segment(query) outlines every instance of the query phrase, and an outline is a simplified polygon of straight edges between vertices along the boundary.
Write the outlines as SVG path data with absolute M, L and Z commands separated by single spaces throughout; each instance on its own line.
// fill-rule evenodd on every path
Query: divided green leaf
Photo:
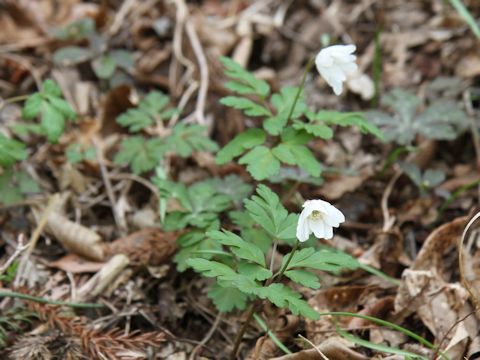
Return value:
M 162 139 L 151 139 L 147 140 L 141 136 L 133 136 L 123 140 L 120 146 L 120 151 L 115 156 L 114 163 L 123 165 L 128 164 L 136 175 L 154 169 L 159 163 L 168 149 Z
M 264 99 L 270 92 L 270 87 L 266 81 L 257 79 L 253 74 L 246 70 L 239 64 L 227 57 L 221 57 L 220 60 L 225 68 L 225 74 L 229 77 L 236 80 L 234 81 L 230 81 L 225 84 L 227 88 L 237 93 L 247 95 L 256 95 Z
M 353 270 L 358 268 L 359 264 L 357 260 L 348 254 L 342 252 L 324 249 L 318 250 L 312 247 L 309 247 L 296 251 L 293 256 L 287 268 L 287 270 L 301 267 L 337 273 L 341 272 L 342 270 L 349 269 Z M 284 266 L 290 254 L 286 254 L 283 259 L 282 266 Z
M 173 108 L 166 108 L 170 101 L 170 97 L 159 91 L 151 91 L 145 98 L 141 100 L 137 108 L 133 108 L 128 110 L 124 113 L 117 117 L 116 121 L 121 125 L 128 128 L 130 132 L 137 132 L 145 128 L 154 124 L 158 121 L 170 118 L 177 110 Z
M 70 105 L 61 96 L 61 88 L 49 79 L 43 83 L 42 91 L 32 94 L 25 102 L 22 112 L 22 116 L 26 119 L 32 119 L 38 116 L 42 117 L 41 118 L 40 126 L 34 128 L 41 134 L 46 135 L 48 140 L 53 143 L 57 141 L 64 130 L 66 121 L 76 119 L 76 115 Z M 27 130 L 33 130 L 26 127 L 24 128 Z
M 247 165 L 247 169 L 254 179 L 258 181 L 264 180 L 268 178 L 277 174 L 280 170 L 280 162 L 274 155 L 270 149 L 266 147 L 261 145 L 254 148 L 247 153 L 238 160 L 239 164 L 243 164 Z
M 240 258 L 246 260 L 251 261 L 263 267 L 266 266 L 265 262 L 265 258 L 262 250 L 255 245 L 251 243 L 245 241 L 237 235 L 229 231 L 222 230 L 224 231 L 211 231 L 207 232 L 207 236 L 230 248 L 233 254 L 234 254 Z
M 272 106 L 276 109 L 276 113 L 274 116 L 270 117 L 263 122 L 264 129 L 271 135 L 279 135 L 287 124 L 289 115 L 291 111 L 299 89 L 295 87 L 282 87 L 279 93 L 272 95 L 271 100 Z M 303 89 L 298 98 L 291 116 L 291 120 L 295 120 L 301 116 L 308 110 L 304 100 Z
M 217 153 L 216 160 L 217 164 L 224 164 L 230 161 L 234 158 L 244 153 L 245 151 L 263 143 L 266 139 L 266 135 L 264 131 L 260 129 L 250 129 L 238 135 Z
M 173 151 L 182 157 L 189 157 L 195 151 L 215 151 L 218 149 L 218 145 L 207 136 L 205 127 L 197 124 L 187 125 L 180 123 L 174 126 L 172 133 L 167 139 L 167 143 L 168 149 Z
M 259 224 L 272 236 L 279 239 L 286 240 L 291 239 L 295 237 L 296 226 L 298 218 L 298 214 L 288 214 L 288 212 L 280 202 L 279 197 L 266 186 L 262 184 L 258 186 L 256 191 L 258 195 L 255 195 L 250 198 L 245 200 L 245 207 L 253 220 L 258 224 Z
M 21 161 L 27 158 L 27 151 L 25 146 L 23 143 L 6 137 L 2 134 L 0 134 L 0 166 L 5 167 L 9 167 L 18 161 Z

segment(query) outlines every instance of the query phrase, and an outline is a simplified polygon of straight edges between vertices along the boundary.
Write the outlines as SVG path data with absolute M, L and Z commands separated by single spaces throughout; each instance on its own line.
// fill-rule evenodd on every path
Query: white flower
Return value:
M 315 63 L 318 70 L 321 75 L 325 80 L 333 89 L 336 95 L 340 95 L 343 90 L 343 83 L 346 79 L 348 75 L 354 73 L 357 69 L 357 65 L 355 62 L 356 56 L 352 54 L 357 48 L 353 45 L 334 45 L 322 49 L 315 58 Z
M 312 231 L 317 238 L 331 239 L 333 236 L 333 227 L 337 227 L 346 220 L 342 212 L 326 201 L 320 200 L 309 200 L 304 203 L 303 208 L 298 221 L 296 235 L 299 241 L 303 242 L 308 240 Z

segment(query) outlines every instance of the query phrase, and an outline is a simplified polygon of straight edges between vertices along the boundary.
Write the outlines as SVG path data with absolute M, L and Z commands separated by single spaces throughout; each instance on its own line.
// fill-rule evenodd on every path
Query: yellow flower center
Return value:
M 323 215 L 320 211 L 314 210 L 313 210 L 309 217 L 309 218 L 313 220 L 317 220 L 321 219 Z

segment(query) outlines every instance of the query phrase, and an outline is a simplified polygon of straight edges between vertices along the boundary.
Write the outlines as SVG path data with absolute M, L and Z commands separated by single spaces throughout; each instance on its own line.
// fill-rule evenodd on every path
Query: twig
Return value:
M 185 25 L 187 34 L 198 62 L 200 73 L 200 86 L 195 110 L 198 123 L 204 125 L 206 124 L 205 115 L 205 106 L 209 83 L 209 73 L 208 66 L 206 58 L 195 29 L 190 21 L 187 21 Z
M 117 33 L 120 28 L 125 21 L 126 18 L 129 12 L 133 9 L 134 5 L 136 5 L 136 0 L 125 0 L 122 4 L 120 8 L 117 12 L 113 22 L 108 31 L 109 35 L 111 36 Z
M 298 336 L 312 346 L 319 354 L 323 360 L 329 360 L 329 358 L 324 355 L 316 345 L 311 342 L 311 341 L 300 334 Z
M 109 174 L 104 162 L 103 151 L 100 146 L 97 140 L 93 138 L 92 141 L 95 149 L 97 160 L 99 164 L 103 181 L 105 186 L 108 198 L 111 205 L 111 208 L 114 219 L 117 226 L 121 231 L 125 230 L 126 226 L 120 217 L 117 211 L 116 205 L 116 201 L 114 193 L 112 189 L 112 185 L 111 183 Z
M 465 109 L 467 113 L 470 122 L 472 135 L 476 156 L 477 160 L 477 169 L 480 170 L 480 137 L 476 122 L 475 123 L 476 117 L 475 111 L 472 105 L 471 98 L 469 89 L 463 92 L 463 97 Z
M 39 238 L 45 227 L 48 221 L 48 219 L 56 204 L 60 195 L 56 194 L 51 196 L 48 202 L 46 209 L 43 211 L 42 216 L 38 222 L 36 227 L 30 238 L 29 243 L 28 241 L 29 246 L 27 250 L 23 255 L 20 261 L 19 267 L 14 281 L 14 286 L 17 287 L 19 286 L 29 258 L 35 247 Z
M 25 236 L 24 234 L 20 234 L 18 237 L 18 243 L 13 254 L 8 258 L 5 264 L 0 267 L 0 275 L 2 275 L 10 266 L 23 251 L 28 248 L 29 244 L 24 245 L 23 243 L 23 239 Z
M 394 185 L 398 179 L 402 175 L 402 171 L 397 171 L 391 179 L 388 184 L 383 193 L 381 201 L 381 206 L 383 217 L 383 231 L 388 232 L 392 227 L 395 221 L 395 217 L 390 216 L 388 208 L 388 200 L 390 196 L 393 189 Z
M 193 350 L 189 358 L 189 360 L 194 360 L 197 352 L 198 350 L 206 345 L 211 338 L 215 332 L 221 321 L 222 317 L 222 313 L 220 312 L 219 312 L 215 319 L 215 320 L 212 326 L 209 331 L 201 341 Z
M 470 283 L 467 279 L 467 277 L 465 273 L 464 266 L 463 244 L 465 240 L 466 236 L 469 231 L 471 227 L 480 217 L 480 211 L 478 211 L 467 224 L 462 234 L 460 241 L 458 245 L 458 259 L 460 274 L 460 279 L 469 294 L 474 305 L 474 311 L 479 311 L 479 301 L 477 297 L 473 291 Z

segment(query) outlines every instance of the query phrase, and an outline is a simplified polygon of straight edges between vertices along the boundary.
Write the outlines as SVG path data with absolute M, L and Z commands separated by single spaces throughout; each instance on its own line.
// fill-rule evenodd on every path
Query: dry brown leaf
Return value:
M 58 268 L 66 272 L 77 273 L 88 273 L 95 272 L 101 269 L 104 264 L 103 262 L 96 262 L 87 260 L 75 254 L 68 254 L 55 261 L 49 263 L 49 265 L 53 267 Z
M 325 360 L 326 356 L 330 360 L 366 360 L 369 358 L 351 349 L 351 344 L 344 339 L 339 337 L 326 340 L 317 346 L 317 349 L 304 350 L 293 354 L 290 354 L 279 357 L 272 358 L 272 360 Z M 324 357 L 317 351 L 320 350 Z
M 108 257 L 117 254 L 124 254 L 128 256 L 132 264 L 138 264 L 156 266 L 163 264 L 169 259 L 176 250 L 176 234 L 166 233 L 158 229 L 146 229 L 131 234 L 125 237 L 120 238 L 107 245 L 106 246 L 106 253 Z

